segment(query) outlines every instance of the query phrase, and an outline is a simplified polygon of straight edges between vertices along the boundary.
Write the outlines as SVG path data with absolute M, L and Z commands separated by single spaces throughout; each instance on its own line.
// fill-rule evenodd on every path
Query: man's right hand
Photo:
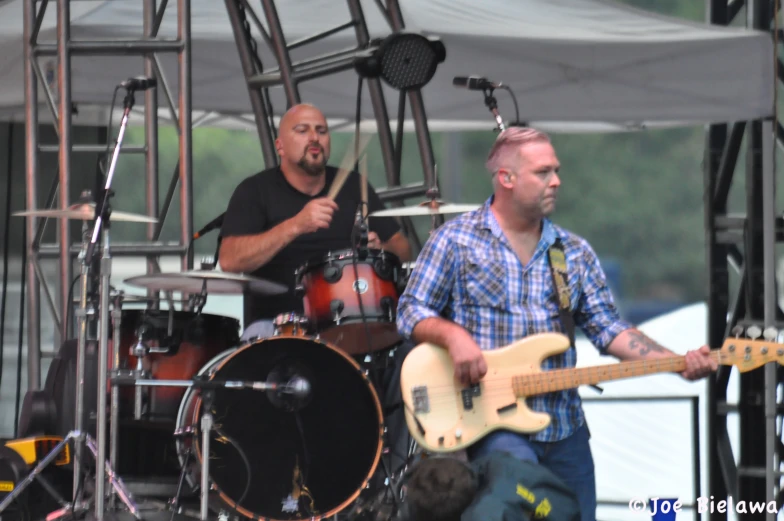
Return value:
M 477 343 L 468 335 L 459 341 L 452 343 L 449 347 L 449 353 L 452 359 L 456 379 L 466 386 L 479 382 L 482 377 L 487 373 L 487 365 L 481 350 Z
M 331 199 L 325 197 L 312 200 L 293 218 L 300 234 L 311 233 L 321 229 L 325 229 L 329 227 L 334 213 L 338 208 L 337 204 Z

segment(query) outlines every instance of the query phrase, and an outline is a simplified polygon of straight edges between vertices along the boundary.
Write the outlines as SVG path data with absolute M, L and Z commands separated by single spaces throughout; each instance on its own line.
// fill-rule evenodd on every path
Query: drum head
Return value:
M 333 515 L 347 506 L 357 497 L 376 469 L 381 454 L 383 421 L 379 400 L 371 385 L 354 360 L 330 345 L 304 337 L 280 336 L 242 346 L 219 364 L 212 377 L 214 381 L 230 380 L 287 382 L 296 376 L 306 379 L 311 388 L 304 399 L 269 391 L 216 389 L 212 408 L 217 431 L 210 446 L 210 477 L 228 507 L 246 516 L 279 520 L 304 519 L 319 519 Z M 203 405 L 201 401 L 195 413 L 199 418 Z M 245 455 L 245 463 L 237 445 Z

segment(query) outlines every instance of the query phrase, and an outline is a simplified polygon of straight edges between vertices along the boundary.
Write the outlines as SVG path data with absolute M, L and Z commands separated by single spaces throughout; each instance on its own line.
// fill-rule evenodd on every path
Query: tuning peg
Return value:
M 762 332 L 761 328 L 755 325 L 751 325 L 753 326 L 748 327 L 746 331 L 746 335 L 753 340 L 755 340 L 761 336 Z
M 731 333 L 735 338 L 740 338 L 744 331 L 743 327 L 739 325 L 737 325 L 732 328 Z
M 773 327 L 769 327 L 764 330 L 762 334 L 763 338 L 768 341 L 771 342 L 777 339 L 779 333 L 777 329 Z

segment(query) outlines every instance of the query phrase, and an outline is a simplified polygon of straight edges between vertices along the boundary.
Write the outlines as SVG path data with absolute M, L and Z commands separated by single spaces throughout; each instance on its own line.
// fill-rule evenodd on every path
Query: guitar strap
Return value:
M 571 345 L 575 346 L 575 325 L 573 316 L 571 312 L 571 300 L 568 285 L 568 274 L 567 267 L 563 245 L 560 238 L 556 238 L 555 242 L 549 249 L 549 260 L 554 286 L 556 290 L 553 294 L 555 302 L 558 306 L 560 320 L 570 340 Z

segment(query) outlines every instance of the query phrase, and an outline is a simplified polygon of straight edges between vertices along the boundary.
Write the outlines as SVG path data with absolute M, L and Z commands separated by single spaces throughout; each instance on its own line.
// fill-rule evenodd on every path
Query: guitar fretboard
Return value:
M 678 373 L 686 369 L 685 356 L 673 356 L 665 358 L 642 360 L 605 365 L 571 369 L 559 369 L 547 371 L 540 373 L 516 376 L 512 378 L 513 391 L 518 398 L 568 389 L 576 388 L 582 385 L 594 385 L 602 382 L 666 372 Z M 721 364 L 722 362 L 719 350 L 711 352 L 711 357 Z

